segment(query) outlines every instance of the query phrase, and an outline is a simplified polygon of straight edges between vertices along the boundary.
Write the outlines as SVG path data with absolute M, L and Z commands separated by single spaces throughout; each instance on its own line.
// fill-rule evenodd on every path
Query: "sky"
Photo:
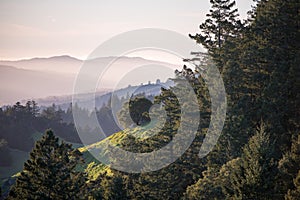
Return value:
M 209 11 L 210 4 L 208 0 L 111 0 L 107 1 L 101 0 L 42 0 L 0 0 L 0 60 L 14 60 L 37 57 L 48 57 L 60 55 L 69 55 L 77 58 L 84 59 L 98 46 L 103 42 L 118 34 L 128 31 L 144 28 L 160 28 L 175 31 L 184 35 L 199 32 L 199 24 L 205 20 L 205 16 Z M 241 18 L 246 18 L 247 11 L 251 9 L 252 0 L 236 0 L 237 5 Z

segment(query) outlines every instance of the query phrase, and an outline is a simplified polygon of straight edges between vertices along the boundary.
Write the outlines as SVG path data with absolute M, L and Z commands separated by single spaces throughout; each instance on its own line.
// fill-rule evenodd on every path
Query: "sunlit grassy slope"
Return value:
M 78 148 L 79 151 L 82 152 L 84 160 L 84 164 L 79 167 L 78 166 L 78 170 L 87 172 L 89 178 L 93 180 L 97 178 L 101 173 L 107 173 L 108 175 L 112 174 L 112 173 L 108 166 L 104 165 L 88 151 L 96 150 L 102 147 L 108 142 L 113 145 L 120 146 L 121 142 L 129 135 L 131 135 L 141 139 L 150 137 L 154 135 L 157 131 L 153 124 L 151 123 L 146 126 L 142 127 L 137 127 L 133 129 L 126 129 L 122 131 L 118 132 L 103 140 L 87 146 L 81 147 L 80 144 L 72 143 L 73 148 Z M 11 166 L 7 167 L 0 167 L 0 178 L 3 180 L 17 174 L 19 172 L 23 169 L 24 162 L 29 158 L 29 152 L 19 151 L 20 150 L 11 149 L 10 151 L 12 158 L 13 162 Z M 38 140 L 42 137 L 42 133 L 34 133 L 32 136 L 36 142 Z M 99 158 L 105 158 L 105 152 L 104 155 L 99 155 L 98 159 Z
M 108 175 L 112 173 L 109 167 L 101 163 L 98 159 L 104 160 L 105 162 L 105 157 L 107 152 L 104 151 L 103 155 L 97 155 L 97 159 L 89 152 L 97 152 L 97 149 L 103 148 L 108 143 L 115 146 L 120 146 L 123 140 L 129 135 L 131 135 L 140 140 L 146 139 L 158 133 L 159 129 L 160 128 L 154 125 L 156 124 L 151 123 L 147 125 L 142 127 L 137 127 L 133 129 L 126 129 L 122 131 L 118 132 L 103 140 L 87 146 L 79 148 L 78 149 L 83 155 L 85 163 L 78 169 L 87 172 L 88 176 L 92 179 L 94 179 L 98 177 L 101 173 L 105 173 L 105 171 Z
M 122 131 L 116 133 L 105 139 L 96 143 L 83 147 L 77 149 L 83 154 L 85 164 L 78 168 L 81 170 L 87 172 L 88 175 L 91 180 L 95 180 L 99 175 L 106 172 L 108 175 L 112 174 L 112 173 L 109 167 L 103 164 L 89 152 L 102 147 L 108 142 L 109 142 L 114 145 L 118 146 L 121 142 L 126 136 L 127 135 L 127 131 Z M 106 156 L 104 155 L 99 155 L 100 158 Z

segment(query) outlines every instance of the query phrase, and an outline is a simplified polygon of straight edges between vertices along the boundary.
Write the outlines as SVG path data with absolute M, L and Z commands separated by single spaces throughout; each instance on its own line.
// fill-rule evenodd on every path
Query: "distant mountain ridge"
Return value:
M 99 92 L 107 91 L 113 88 L 113 84 L 119 72 L 128 70 L 130 72 L 133 67 L 146 66 L 150 66 L 148 71 L 152 69 L 150 65 L 164 66 L 168 68 L 174 69 L 179 67 L 169 63 L 145 59 L 138 57 L 120 57 L 120 58 L 112 56 L 108 57 L 100 57 L 85 61 L 66 55 L 56 56 L 46 58 L 36 58 L 13 61 L 0 61 L 0 91 L 1 95 L 0 100 L 0 106 L 9 104 L 13 104 L 19 101 L 29 99 L 42 99 L 47 97 L 71 95 L 73 93 L 74 83 L 78 73 L 83 65 L 84 64 L 94 67 L 110 67 L 114 69 L 114 72 L 110 72 L 107 77 L 103 81 L 101 88 Z M 133 82 L 129 85 L 138 85 L 149 81 L 144 79 L 148 77 L 150 72 L 145 72 L 145 77 L 137 76 L 129 80 Z M 117 60 L 113 66 L 107 66 L 107 63 Z M 163 76 L 165 77 L 157 77 L 157 79 L 165 80 L 170 77 Z M 162 72 L 158 71 L 154 75 L 161 76 Z M 123 88 L 130 84 L 128 83 L 124 83 Z
M 73 71 L 74 74 L 78 69 L 79 69 L 82 64 L 83 61 L 73 57 L 65 55 L 61 56 L 55 56 L 47 58 L 38 58 L 24 59 L 13 61 L 0 60 L 0 65 L 4 65 L 11 66 L 21 69 L 33 70 L 42 71 L 48 71 L 62 73 L 69 73 Z
M 0 60 L 0 65 L 10 66 L 22 69 L 34 70 L 43 71 L 49 71 L 63 73 L 76 73 L 85 62 L 105 62 L 112 61 L 116 59 L 120 60 L 123 62 L 138 62 L 147 64 L 148 63 L 153 63 L 162 64 L 167 66 L 172 64 L 165 62 L 154 60 L 145 59 L 140 57 L 128 57 L 124 56 L 120 57 L 113 56 L 92 58 L 88 60 L 83 60 L 67 55 L 60 55 L 62 56 L 42 57 L 38 57 L 27 59 L 22 59 L 13 61 L 9 60 Z

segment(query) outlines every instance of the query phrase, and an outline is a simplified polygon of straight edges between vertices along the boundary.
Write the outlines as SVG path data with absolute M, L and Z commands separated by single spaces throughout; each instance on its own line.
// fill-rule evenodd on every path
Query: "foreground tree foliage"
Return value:
M 215 149 L 215 153 L 211 153 L 208 157 L 214 165 L 208 170 L 216 173 L 212 176 L 205 175 L 198 181 L 206 184 L 196 184 L 188 188 L 187 193 L 191 200 L 196 194 L 200 196 L 221 185 L 223 189 L 223 197 L 218 197 L 218 192 L 212 192 L 211 197 L 217 199 L 242 199 L 284 199 L 288 190 L 290 195 L 297 194 L 296 176 L 300 168 L 299 159 L 299 151 L 297 147 L 299 131 L 299 123 L 296 116 L 299 116 L 299 82 L 299 55 L 299 10 L 299 2 L 295 0 L 272 0 L 266 1 L 262 0 L 257 2 L 250 14 L 249 19 L 235 37 L 230 37 L 217 47 L 221 54 L 217 55 L 210 53 L 216 60 L 221 59 L 221 68 L 228 97 L 228 120 L 224 128 L 223 133 Z M 268 125 L 266 136 L 261 126 L 254 135 L 254 127 L 260 122 L 262 118 Z M 212 21 L 208 19 L 200 28 L 205 34 L 216 34 L 211 30 L 206 29 Z M 209 52 L 214 52 L 216 47 L 206 44 L 205 46 Z M 227 163 L 220 163 L 220 155 L 226 156 Z M 200 43 L 206 42 L 198 37 L 192 37 Z M 214 7 L 216 2 L 212 1 Z
M 185 196 L 186 199 L 224 199 L 225 197 L 228 199 L 278 199 L 278 194 L 275 188 L 276 183 L 275 179 L 277 171 L 277 166 L 273 159 L 274 155 L 274 144 L 270 139 L 270 137 L 266 130 L 265 124 L 261 123 L 256 132 L 250 139 L 243 149 L 242 156 L 229 161 L 220 168 L 216 167 L 210 168 L 203 172 L 203 178 L 199 179 L 196 184 L 188 187 Z
M 240 166 L 234 170 L 230 179 L 233 192 L 233 197 L 236 199 L 278 199 L 279 195 L 275 189 L 276 182 L 275 181 L 276 174 L 278 169 L 274 159 L 274 143 L 270 138 L 269 134 L 266 131 L 266 126 L 262 123 L 258 128 L 254 136 L 251 137 L 247 145 L 243 148 L 243 152 L 241 158 Z
M 82 173 L 75 170 L 76 166 L 82 162 L 81 153 L 77 150 L 72 149 L 72 146 L 63 142 L 60 143 L 57 137 L 55 137 L 52 131 L 48 130 L 39 142 L 38 141 L 30 155 L 30 159 L 24 164 L 24 169 L 17 177 L 15 185 L 13 185 L 9 194 L 8 199 L 84 199 L 86 191 L 86 176 Z

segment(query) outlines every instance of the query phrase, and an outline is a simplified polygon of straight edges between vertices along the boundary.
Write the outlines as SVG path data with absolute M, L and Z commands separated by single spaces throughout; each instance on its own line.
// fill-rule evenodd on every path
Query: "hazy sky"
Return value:
M 176 31 L 185 35 L 197 32 L 199 25 L 204 19 L 209 10 L 209 0 L 112 0 L 107 1 L 99 0 L 39 0 L 0 0 L 0 59 L 16 59 L 38 57 L 48 57 L 56 55 L 70 55 L 79 58 L 86 58 L 99 44 L 117 34 L 127 31 L 143 28 L 162 28 Z M 241 15 L 244 19 L 247 11 L 251 8 L 252 0 L 236 0 Z

